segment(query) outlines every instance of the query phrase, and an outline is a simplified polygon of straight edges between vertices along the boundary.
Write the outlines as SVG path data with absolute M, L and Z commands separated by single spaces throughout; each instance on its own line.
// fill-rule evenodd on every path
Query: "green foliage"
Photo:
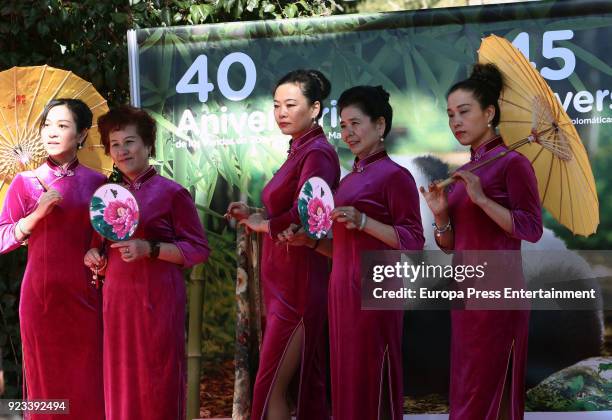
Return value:
M 2 362 L 5 375 L 6 391 L 2 398 L 19 398 L 21 394 L 22 377 L 21 360 L 21 346 L 18 313 L 20 286 L 25 266 L 26 254 L 25 246 L 8 254 L 0 255 L 0 343 Z
M 363 0 L 356 2 L 358 3 L 356 7 L 359 13 L 388 11 L 407 10 L 444 7 L 450 7 L 465 6 L 469 4 L 468 0 Z
M 235 236 L 233 232 L 225 230 L 220 234 L 209 232 L 208 237 L 210 247 L 213 250 L 204 271 L 204 293 L 205 301 L 202 327 L 203 331 L 202 349 L 205 366 L 214 366 L 224 361 L 233 354 L 235 336 L 234 332 L 236 319 L 235 306 L 235 273 L 236 269 Z
M 104 1 L 90 0 L 74 1 L 52 0 L 5 0 L 0 7 L 0 71 L 16 66 L 40 65 L 45 64 L 69 70 L 93 84 L 112 106 L 129 102 L 129 77 L 126 33 L 128 29 L 224 22 L 242 20 L 274 19 L 318 15 L 326 15 L 343 11 L 341 5 L 333 0 L 293 1 L 247 0 L 216 0 L 203 2 L 195 0 L 108 0 Z

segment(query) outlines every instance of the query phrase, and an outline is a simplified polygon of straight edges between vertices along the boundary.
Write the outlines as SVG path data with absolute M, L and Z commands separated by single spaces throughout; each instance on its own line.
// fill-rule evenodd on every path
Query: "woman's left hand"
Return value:
M 288 244 L 292 246 L 306 246 L 312 248 L 316 245 L 316 241 L 308 236 L 305 231 L 301 226 L 295 224 L 291 224 L 289 228 L 282 232 L 278 236 L 279 242 Z
M 131 262 L 136 261 L 143 258 L 149 257 L 151 251 L 149 242 L 141 239 L 136 239 L 132 240 L 124 241 L 114 243 L 109 247 L 114 248 L 118 248 L 121 255 L 122 260 L 126 262 Z
M 269 221 L 265 219 L 261 213 L 254 213 L 250 215 L 249 214 L 248 218 L 240 220 L 238 224 L 245 226 L 249 234 L 251 231 L 261 233 L 267 233 L 269 230 Z
M 333 210 L 331 214 L 332 220 L 335 222 L 345 223 L 346 229 L 355 229 L 359 227 L 361 223 L 361 213 L 355 208 L 351 206 L 346 206 L 342 207 L 338 207 Z
M 481 206 L 487 201 L 488 197 L 484 194 L 479 177 L 471 172 L 461 170 L 454 173 L 453 177 L 463 181 L 468 195 L 473 203 L 479 206 Z

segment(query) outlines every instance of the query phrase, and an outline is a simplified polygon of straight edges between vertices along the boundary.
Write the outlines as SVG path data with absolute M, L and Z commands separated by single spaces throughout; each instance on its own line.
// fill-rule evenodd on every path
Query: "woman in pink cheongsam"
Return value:
M 440 248 L 446 251 L 472 251 L 481 250 L 500 251 L 506 259 L 503 276 L 519 286 L 524 283 L 520 253 L 522 239 L 535 243 L 540 237 L 543 231 L 540 202 L 534 170 L 526 157 L 513 151 L 489 164 L 470 171 L 478 163 L 507 151 L 502 139 L 495 131 L 500 119 L 498 101 L 503 85 L 502 75 L 494 65 L 475 65 L 471 77 L 458 83 L 449 90 L 447 98 L 449 125 L 460 144 L 470 146 L 471 160 L 453 174 L 459 182 L 452 185 L 448 193 L 431 183 L 427 190 L 420 188 L 435 218 L 435 237 Z M 472 419 L 495 420 L 499 418 L 518 420 L 523 418 L 529 320 L 529 312 L 525 310 L 453 310 L 452 314 L 450 396 L 450 420 Z
M 400 250 L 422 250 L 424 243 L 417 187 L 410 172 L 390 159 L 386 152 L 384 140 L 391 128 L 393 111 L 389 101 L 389 94 L 380 86 L 357 86 L 344 91 L 338 100 L 343 140 L 355 156 L 353 170 L 342 179 L 334 198 L 336 207 L 332 213 L 333 222 L 333 240 L 318 240 L 305 239 L 303 234 L 293 235 L 290 229 L 284 235 L 292 245 L 303 243 L 332 258 L 332 269 L 328 299 L 333 420 L 372 419 L 388 419 L 399 420 L 403 419 L 402 346 L 403 310 L 362 310 L 361 260 L 365 251 Z
M 311 177 L 319 177 L 325 180 L 333 190 L 337 187 L 340 173 L 338 157 L 318 123 L 323 107 L 322 103 L 330 91 L 330 84 L 321 72 L 313 70 L 296 70 L 283 77 L 274 88 L 274 113 L 276 121 L 283 134 L 291 136 L 290 148 L 287 159 L 264 188 L 261 196 L 266 212 L 250 214 L 245 203 L 231 203 L 227 214 L 236 218 L 249 229 L 264 234 L 263 251 L 261 266 L 262 286 L 266 312 L 262 346 L 253 396 L 251 418 L 255 420 L 288 420 L 291 416 L 287 395 L 293 378 L 297 378 L 295 401 L 297 420 L 329 419 L 326 396 L 325 327 L 327 320 L 327 293 L 329 272 L 326 258 L 311 249 L 286 247 L 277 243 L 277 235 L 293 224 L 299 224 L 297 199 L 302 185 Z
M 89 219 L 89 202 L 95 190 L 106 181 L 106 177 L 80 164 L 77 158 L 77 150 L 85 142 L 88 130 L 92 124 L 92 113 L 85 103 L 76 99 L 56 99 L 49 102 L 42 115 L 40 129 L 41 140 L 49 156 L 46 162 L 34 170 L 20 173 L 14 178 L 7 192 L 0 218 L 0 252 L 7 252 L 17 248 L 27 240 L 28 258 L 21 289 L 19 313 L 23 353 L 24 399 L 68 399 L 69 414 L 28 414 L 30 419 L 101 420 L 105 419 L 104 410 L 102 370 L 102 339 L 101 294 L 91 283 L 90 273 L 82 264 L 83 256 L 90 247 L 93 232 Z
M 160 175 L 149 164 L 149 157 L 155 155 L 156 126 L 154 121 L 145 111 L 123 105 L 100 117 L 98 123 L 106 153 L 110 154 L 122 179 L 122 184 L 132 192 L 139 206 L 140 218 L 137 228 L 131 240 L 113 243 L 109 248 L 108 257 L 101 256 L 99 250 L 94 248 L 86 255 L 85 262 L 90 268 L 107 264 L 103 289 L 104 351 L 104 388 L 107 420 L 143 419 L 152 420 L 184 420 L 186 396 L 185 315 L 186 295 L 183 269 L 205 261 L 209 254 L 208 243 L 193 200 L 188 191 L 179 184 Z

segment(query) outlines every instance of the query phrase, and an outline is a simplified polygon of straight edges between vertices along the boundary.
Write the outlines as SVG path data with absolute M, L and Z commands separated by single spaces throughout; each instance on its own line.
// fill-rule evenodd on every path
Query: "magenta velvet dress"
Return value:
M 102 371 L 102 340 L 101 293 L 90 284 L 91 277 L 88 270 L 83 264 L 83 258 L 90 246 L 93 232 L 89 220 L 89 202 L 95 190 L 106 181 L 104 176 L 74 161 L 64 170 L 49 160 L 37 169 L 16 175 L 8 190 L 0 218 L 0 252 L 5 253 L 22 245 L 15 238 L 16 223 L 35 209 L 44 190 L 34 174 L 62 195 L 63 199 L 33 230 L 28 241 L 28 257 L 21 290 L 19 313 L 23 353 L 24 399 L 69 399 L 70 415 L 31 415 L 31 419 L 60 419 L 65 420 L 104 419 L 104 409 Z
M 301 187 L 309 178 L 316 176 L 325 180 L 334 191 L 337 187 L 340 174 L 339 160 L 335 151 L 328 142 L 321 128 L 317 126 L 292 142 L 288 158 L 264 188 L 262 197 L 270 222 L 270 234 L 264 235 L 261 269 L 263 297 L 266 311 L 265 316 L 263 342 L 260 351 L 260 360 L 254 389 L 251 420 L 264 419 L 271 390 L 288 343 L 298 327 L 303 326 L 304 336 L 301 361 L 294 397 L 297 407 L 297 420 L 328 419 L 329 415 L 326 400 L 326 352 L 325 327 L 327 319 L 327 293 L 329 274 L 327 258 L 307 247 L 294 247 L 276 244 L 276 236 L 292 223 L 300 224 L 297 206 L 297 200 Z
M 344 224 L 334 223 L 333 228 L 333 263 L 329 292 L 330 358 L 331 362 L 332 406 L 334 420 L 377 419 L 382 403 L 383 382 L 388 385 L 389 404 L 393 420 L 403 419 L 402 339 L 403 311 L 379 310 L 361 310 L 361 280 L 360 265 L 362 251 L 393 249 L 365 232 L 346 229 Z M 419 196 L 415 182 L 409 171 L 391 160 L 384 150 L 355 162 L 352 172 L 342 179 L 335 197 L 335 206 L 352 206 L 372 219 L 395 227 L 400 250 L 421 250 L 425 244 L 419 206 Z
M 529 310 L 454 310 L 451 314 L 452 330 L 451 337 L 450 420 L 476 419 L 497 420 L 506 374 L 511 375 L 511 392 L 512 420 L 522 419 L 524 412 L 524 388 L 529 326 Z M 454 250 L 521 250 L 521 239 L 536 243 L 543 231 L 540 202 L 535 175 L 529 160 L 515 151 L 473 172 L 479 177 L 485 195 L 511 211 L 513 226 L 512 234 L 507 233 L 470 200 L 463 183 L 458 182 L 453 185 L 448 195 L 449 213 L 454 232 Z M 507 149 L 500 137 L 496 137 L 472 152 L 471 161 L 459 169 L 467 170 L 483 160 L 497 155 Z M 513 288 L 524 285 L 520 253 L 505 255 L 504 279 L 511 279 Z
M 152 167 L 126 187 L 134 194 L 140 208 L 140 221 L 133 238 L 174 243 L 184 256 L 184 267 L 157 259 L 144 258 L 133 262 L 124 262 L 121 258 L 119 248 L 109 248 L 108 263 L 103 291 L 104 347 L 104 385 L 107 420 L 145 419 L 150 420 L 181 420 L 185 418 L 186 365 L 185 360 L 185 314 L 186 296 L 183 269 L 205 261 L 209 254 L 208 243 L 193 201 L 188 191 L 178 184 L 158 174 Z

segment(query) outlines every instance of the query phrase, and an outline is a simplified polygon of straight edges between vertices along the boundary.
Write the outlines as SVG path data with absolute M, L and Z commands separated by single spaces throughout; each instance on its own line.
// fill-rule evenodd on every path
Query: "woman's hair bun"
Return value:
M 312 69 L 308 71 L 308 75 L 314 79 L 318 85 L 321 93 L 321 99 L 324 99 L 328 97 L 331 91 L 331 84 L 327 78 L 325 77 L 323 73 L 317 70 Z
M 472 72 L 469 79 L 482 83 L 486 84 L 498 98 L 503 88 L 504 82 L 503 77 L 500 71 L 495 64 L 490 63 L 484 64 L 480 63 L 473 66 Z

